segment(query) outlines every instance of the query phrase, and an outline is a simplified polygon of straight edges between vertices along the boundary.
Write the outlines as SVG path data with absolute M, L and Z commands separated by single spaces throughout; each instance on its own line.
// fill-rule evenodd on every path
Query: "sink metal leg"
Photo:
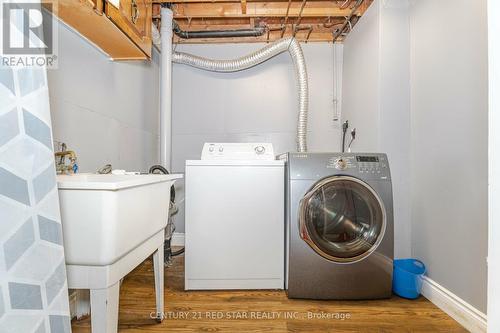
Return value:
M 163 242 L 162 244 L 153 255 L 154 272 L 155 280 L 156 304 L 156 321 L 160 323 L 164 318 L 164 247 Z
M 104 289 L 91 289 L 90 292 L 91 314 L 91 333 L 116 333 L 118 328 L 119 294 L 120 284 L 118 281 L 116 284 Z

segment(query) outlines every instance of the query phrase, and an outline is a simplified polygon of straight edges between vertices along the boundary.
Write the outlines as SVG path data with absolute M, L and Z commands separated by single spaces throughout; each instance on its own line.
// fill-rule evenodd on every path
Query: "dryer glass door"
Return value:
M 366 183 L 356 178 L 347 176 L 333 176 L 320 181 L 308 192 L 302 200 L 300 205 L 299 226 L 302 239 L 308 243 L 311 248 L 324 257 L 335 262 L 346 263 L 357 261 L 366 257 L 376 249 L 383 237 L 386 225 L 386 214 L 384 205 L 376 192 Z

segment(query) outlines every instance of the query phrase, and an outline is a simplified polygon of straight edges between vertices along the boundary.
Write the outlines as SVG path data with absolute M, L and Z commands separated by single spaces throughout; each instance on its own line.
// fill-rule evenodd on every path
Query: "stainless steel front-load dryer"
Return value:
M 391 178 L 386 154 L 330 153 L 287 153 L 280 158 L 287 160 L 286 217 L 287 221 L 286 246 L 286 286 L 289 298 L 330 299 L 374 299 L 391 297 L 392 287 L 393 253 L 393 207 Z

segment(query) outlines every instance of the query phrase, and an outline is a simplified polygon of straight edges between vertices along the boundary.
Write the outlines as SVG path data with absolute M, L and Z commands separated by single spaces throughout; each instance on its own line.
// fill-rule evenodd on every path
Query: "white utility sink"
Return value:
M 113 263 L 164 228 L 167 224 L 170 195 L 170 187 L 181 175 L 122 175 L 76 174 L 57 176 L 62 217 L 66 264 L 79 265 L 108 265 Z
M 183 175 L 122 175 L 76 174 L 57 176 L 61 211 L 61 215 L 69 288 L 78 289 L 91 289 L 91 321 L 93 333 L 102 332 L 112 333 L 117 332 L 119 283 L 121 279 L 154 252 L 155 278 L 157 301 L 157 312 L 163 313 L 163 253 L 164 231 L 169 217 L 170 187 Z M 158 319 L 163 319 L 159 313 Z

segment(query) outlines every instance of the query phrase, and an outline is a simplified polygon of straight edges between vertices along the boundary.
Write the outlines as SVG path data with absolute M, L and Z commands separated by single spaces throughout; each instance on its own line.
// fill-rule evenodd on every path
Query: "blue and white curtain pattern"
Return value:
M 56 183 L 46 68 L 32 67 L 14 69 L 0 66 L 0 333 L 40 333 L 47 332 L 60 333 L 71 332 L 66 275 L 58 195 Z

